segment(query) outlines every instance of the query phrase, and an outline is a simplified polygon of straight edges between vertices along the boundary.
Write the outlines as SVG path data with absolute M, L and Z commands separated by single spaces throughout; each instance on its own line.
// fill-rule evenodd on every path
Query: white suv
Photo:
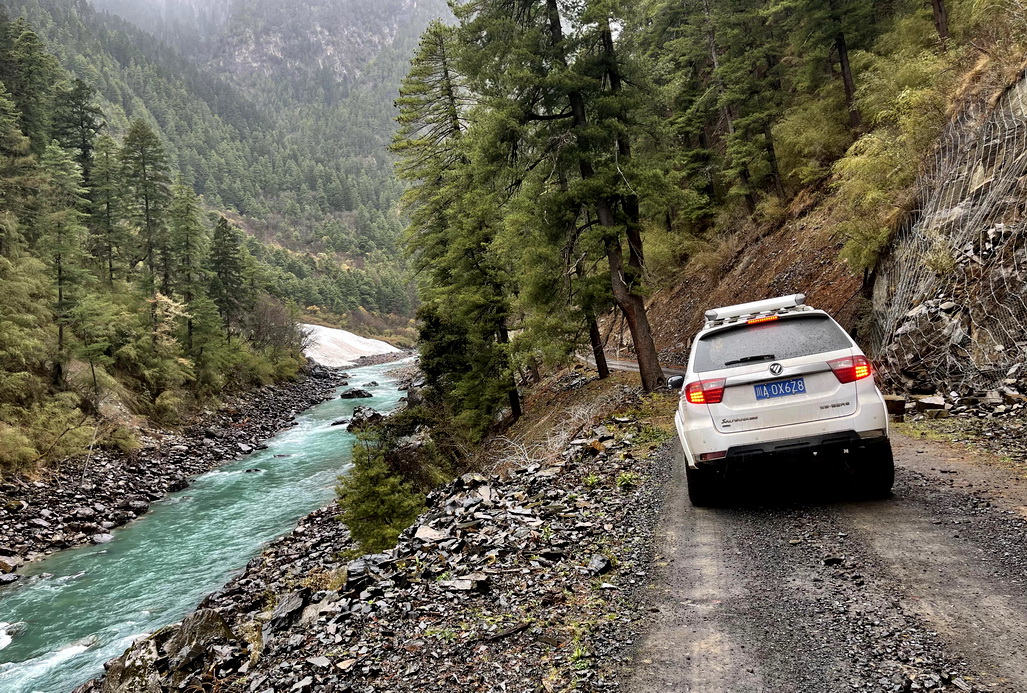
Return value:
M 883 397 L 874 382 L 872 365 L 847 333 L 826 313 L 804 305 L 803 293 L 706 311 L 706 323 L 693 342 L 686 375 L 670 378 L 670 387 L 682 389 L 675 424 L 683 451 L 689 498 L 695 506 L 714 505 L 722 501 L 727 479 L 750 468 L 802 461 L 818 466 L 837 465 L 849 471 L 863 495 L 880 497 L 889 495 L 895 474 L 888 432 L 888 417 Z

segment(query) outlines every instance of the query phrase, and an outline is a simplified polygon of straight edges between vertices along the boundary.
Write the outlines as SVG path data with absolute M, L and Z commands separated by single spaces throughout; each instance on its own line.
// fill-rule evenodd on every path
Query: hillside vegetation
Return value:
M 403 420 L 432 424 L 431 440 L 421 448 L 426 468 L 461 471 L 474 463 L 468 452 L 522 415 L 521 391 L 546 366 L 565 364 L 590 347 L 604 376 L 604 336 L 619 331 L 639 361 L 643 390 L 657 390 L 665 381 L 657 358 L 679 363 L 703 309 L 780 292 L 806 291 L 858 331 L 867 314 L 873 271 L 899 225 L 914 208 L 916 178 L 944 127 L 962 106 L 1000 94 L 1024 69 L 1025 15 L 1020 4 L 957 0 L 868 2 L 861 0 L 647 0 L 643 1 L 475 0 L 454 5 L 457 24 L 429 26 L 402 89 L 395 142 L 411 220 L 404 239 L 419 272 L 422 366 L 426 380 L 425 402 Z M 422 492 L 405 456 L 379 452 L 374 484 L 398 495 Z M 381 463 L 414 482 L 406 491 L 384 482 Z
M 595 318 L 614 307 L 627 328 L 646 390 L 662 384 L 655 342 L 668 343 L 666 334 L 654 336 L 643 302 L 653 292 L 700 272 L 707 293 L 728 266 L 745 257 L 744 245 L 781 228 L 785 243 L 820 236 L 821 264 L 843 262 L 854 277 L 871 273 L 898 223 L 913 207 L 915 177 L 943 127 L 971 89 L 986 95 L 1007 85 L 1021 67 L 1025 34 L 1022 6 L 964 0 L 877 2 L 834 0 L 647 0 L 641 3 L 480 0 L 455 5 L 456 26 L 431 25 L 403 86 L 395 151 L 401 156 L 401 175 L 412 183 L 406 199 L 412 220 L 405 239 L 421 275 L 422 350 L 432 392 L 475 438 L 492 427 L 501 409 L 518 416 L 517 384 L 543 364 L 561 363 L 584 344 L 601 353 Z M 817 215 L 810 229 L 796 222 L 814 209 Z M 782 276 L 749 278 L 761 286 Z
M 396 207 L 401 191 L 384 147 L 390 130 L 389 110 L 396 85 L 421 23 L 414 23 L 404 44 L 402 37 L 384 37 L 379 52 L 365 56 L 365 74 L 348 84 L 333 75 L 305 80 L 273 63 L 258 77 L 242 79 L 230 65 L 209 65 L 204 57 L 235 45 L 234 35 L 254 37 L 253 24 L 264 16 L 254 11 L 225 12 L 224 24 L 207 25 L 224 30 L 199 44 L 201 16 L 178 46 L 154 40 L 154 36 L 116 16 L 93 9 L 86 0 L 14 0 L 5 4 L 13 17 L 21 15 L 68 72 L 92 87 L 108 134 L 122 136 L 133 119 L 142 118 L 162 140 L 170 167 L 203 198 L 203 207 L 224 212 L 252 236 L 268 245 L 252 249 L 271 269 L 276 292 L 331 321 L 360 307 L 375 313 L 410 316 L 414 296 L 394 244 L 402 226 Z M 311 46 L 299 57 L 305 65 L 318 65 L 321 50 Z M 143 15 L 147 3 L 135 3 L 132 16 Z M 170 41 L 181 36 L 164 30 Z
M 0 476 L 72 456 L 95 444 L 132 445 L 131 434 L 110 421 L 92 416 L 116 403 L 162 423 L 175 423 L 190 402 L 296 375 L 302 362 L 303 337 L 296 325 L 297 310 L 274 296 L 277 276 L 261 247 L 222 217 L 208 218 L 198 197 L 180 174 L 176 183 L 164 143 L 144 119 L 134 119 L 119 140 L 104 132 L 104 112 L 96 106 L 94 88 L 64 71 L 28 23 L 0 15 L 0 293 L 4 298 L 0 307 Z

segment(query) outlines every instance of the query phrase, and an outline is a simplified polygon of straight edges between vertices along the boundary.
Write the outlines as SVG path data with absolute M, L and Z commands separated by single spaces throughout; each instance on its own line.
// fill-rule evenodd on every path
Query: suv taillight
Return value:
M 692 404 L 717 404 L 721 402 L 723 397 L 725 385 L 725 378 L 700 381 L 696 381 L 688 384 L 685 388 L 685 397 L 686 401 Z
M 840 383 L 848 383 L 863 379 L 872 375 L 873 370 L 870 362 L 865 356 L 861 356 L 850 357 L 829 361 L 828 364 L 831 368 Z

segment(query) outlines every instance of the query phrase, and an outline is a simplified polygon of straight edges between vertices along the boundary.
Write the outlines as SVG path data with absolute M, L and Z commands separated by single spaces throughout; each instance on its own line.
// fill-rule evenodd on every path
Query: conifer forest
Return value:
M 112 403 L 166 425 L 216 394 L 293 377 L 301 363 L 302 333 L 291 327 L 302 317 L 412 344 L 415 324 L 430 405 L 419 415 L 447 434 L 452 451 L 521 414 L 520 387 L 545 368 L 590 353 L 603 373 L 609 319 L 624 325 L 647 392 L 665 385 L 645 303 L 655 290 L 677 283 L 685 266 L 719 272 L 739 228 L 774 228 L 811 197 L 829 208 L 841 263 L 869 277 L 897 224 L 911 208 L 915 176 L 949 117 L 962 80 L 986 52 L 996 85 L 1018 69 L 1027 25 L 1020 0 L 684 0 L 473 0 L 466 2 L 308 3 L 84 0 L 5 0 L 0 25 L 0 472 L 54 462 L 94 444 L 132 446 L 132 435 L 98 414 Z

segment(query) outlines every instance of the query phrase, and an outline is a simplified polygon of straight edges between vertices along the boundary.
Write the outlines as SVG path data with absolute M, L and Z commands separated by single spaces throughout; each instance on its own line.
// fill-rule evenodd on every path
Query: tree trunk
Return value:
M 646 311 L 643 297 L 631 291 L 624 278 L 623 254 L 618 238 L 609 235 L 605 240 L 614 297 L 624 316 L 633 340 L 644 391 L 650 392 L 663 387 L 666 381 L 659 363 Z
M 775 188 L 776 193 L 782 201 L 785 199 L 785 194 L 774 142 L 770 125 L 767 122 L 764 127 L 764 132 L 767 143 L 768 159 Z
M 59 386 L 63 383 L 63 370 L 64 348 L 65 337 L 64 332 L 64 283 L 62 257 L 59 253 L 55 258 L 57 269 L 57 278 L 58 300 L 57 309 L 58 335 L 57 353 L 54 360 L 52 376 L 54 385 Z
M 949 36 L 947 13 L 946 8 L 944 4 L 944 0 L 932 0 L 932 7 L 934 22 L 940 39 L 943 50 L 947 50 L 947 44 Z
M 849 61 L 849 57 L 843 33 L 839 32 L 836 37 L 836 47 L 838 52 L 846 98 L 846 102 L 849 110 L 850 124 L 852 131 L 857 132 L 862 126 L 861 115 L 855 100 L 855 93 L 854 82 Z
M 756 204 L 755 198 L 752 192 L 748 170 L 746 166 L 742 166 L 738 173 L 740 182 L 744 190 L 744 198 L 746 210 L 749 215 L 755 214 Z
M 600 332 L 596 318 L 590 309 L 586 311 L 586 319 L 588 324 L 589 330 L 590 341 L 597 370 L 600 379 L 605 379 L 609 377 L 610 373 L 603 345 L 602 337 Z
M 516 421 L 522 416 L 522 408 L 515 377 L 511 368 L 510 380 L 508 388 L 508 399 L 510 404 L 513 420 Z M 504 321 L 500 323 L 498 335 L 498 340 L 500 344 L 509 344 L 509 333 Z M 507 367 L 509 367 L 509 362 L 506 363 Z

